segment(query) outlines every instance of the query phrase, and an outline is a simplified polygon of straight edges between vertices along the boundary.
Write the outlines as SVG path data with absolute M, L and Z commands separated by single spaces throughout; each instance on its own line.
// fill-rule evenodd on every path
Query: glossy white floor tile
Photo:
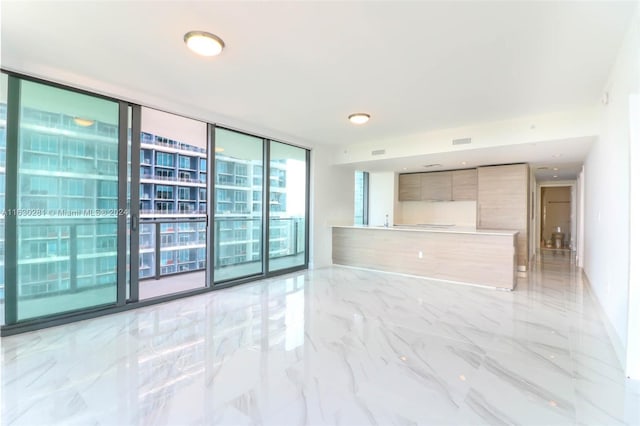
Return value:
M 2 339 L 2 425 L 187 425 L 210 424 L 233 425 L 258 424 L 276 425 L 445 424 L 611 425 L 640 423 L 640 392 L 636 383 L 625 380 L 594 303 L 578 272 L 569 264 L 553 258 L 531 271 L 511 293 L 338 267 L 299 273 L 120 314 Z

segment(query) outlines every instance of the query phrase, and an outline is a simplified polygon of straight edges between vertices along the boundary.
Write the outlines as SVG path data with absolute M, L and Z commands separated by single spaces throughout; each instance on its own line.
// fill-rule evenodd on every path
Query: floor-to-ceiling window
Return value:
M 4 277 L 4 264 L 5 242 L 4 235 L 5 221 L 5 178 L 6 156 L 6 124 L 7 102 L 7 76 L 4 74 L 0 74 L 0 324 L 5 324 L 4 309 L 5 286 Z
M 7 323 L 116 303 L 117 281 L 117 258 L 118 188 L 119 104 L 113 101 L 13 77 L 9 91 L 10 108 L 14 107 L 15 115 L 9 120 L 16 120 L 17 144 L 9 142 L 7 154 L 10 158 L 8 174 L 13 172 L 16 180 L 16 197 L 7 201 L 7 239 L 15 241 L 10 258 L 12 275 L 8 285 L 14 286 L 7 293 Z
M 269 272 L 300 266 L 306 264 L 306 253 L 307 181 L 307 150 L 279 142 L 270 141 L 269 158 L 269 235 L 268 239 L 269 261 Z
M 355 171 L 354 204 L 354 225 L 368 225 L 368 208 L 369 174 L 368 172 L 360 171 Z
M 214 267 L 213 274 L 215 283 L 263 273 L 263 194 L 263 139 L 221 128 L 215 128 L 215 197 L 213 201 L 215 206 L 214 235 Z
M 9 73 L 0 75 L 0 204 L 3 215 L 0 219 L 0 302 L 3 335 L 118 311 L 143 301 L 181 297 L 177 293 L 207 290 L 215 284 L 226 285 L 306 267 L 308 260 L 308 150 L 105 97 Z M 215 159 L 206 154 L 215 147 Z

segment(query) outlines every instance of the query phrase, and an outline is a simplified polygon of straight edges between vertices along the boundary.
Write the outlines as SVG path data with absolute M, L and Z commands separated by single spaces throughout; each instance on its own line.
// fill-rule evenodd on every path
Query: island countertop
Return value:
M 358 225 L 333 225 L 334 228 L 367 229 L 394 231 L 430 232 L 445 233 L 468 234 L 499 235 L 505 235 L 510 236 L 515 235 L 519 232 L 516 230 L 492 229 L 478 229 L 474 227 L 470 227 L 451 225 L 421 225 L 423 224 L 411 225 L 400 224 L 386 227 L 384 226 Z
M 332 259 L 334 264 L 419 276 L 439 280 L 512 290 L 515 286 L 517 275 L 516 258 L 517 254 L 516 239 L 519 231 L 511 230 L 479 230 L 472 227 L 410 225 L 388 226 L 332 226 Z

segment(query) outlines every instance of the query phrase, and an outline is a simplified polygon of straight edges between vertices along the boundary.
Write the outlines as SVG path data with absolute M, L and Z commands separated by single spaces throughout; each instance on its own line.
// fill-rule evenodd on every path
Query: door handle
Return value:
M 132 214 L 131 219 L 131 230 L 132 232 L 136 232 L 138 229 L 139 222 L 137 214 Z

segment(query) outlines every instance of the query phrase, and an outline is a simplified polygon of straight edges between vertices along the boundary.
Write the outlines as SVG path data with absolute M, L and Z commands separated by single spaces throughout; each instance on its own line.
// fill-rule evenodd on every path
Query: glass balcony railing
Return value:
M 262 233 L 261 218 L 253 218 L 219 217 L 214 220 L 216 246 L 214 250 L 215 258 L 214 268 L 250 263 L 262 260 Z M 304 217 L 270 217 L 269 222 L 269 258 L 273 259 L 288 256 L 295 256 L 305 252 L 305 236 Z
M 48 266 L 32 270 L 27 277 L 22 277 L 20 294 L 35 297 L 49 293 L 74 292 L 78 288 L 101 287 L 114 281 L 116 272 L 116 239 L 111 232 L 101 234 L 99 226 L 100 221 L 74 219 L 59 223 L 49 222 L 26 228 L 19 261 L 36 265 L 42 263 Z M 139 235 L 139 279 L 159 278 L 178 273 L 204 270 L 206 266 L 206 248 L 207 230 L 205 218 L 194 218 L 185 220 L 165 219 L 143 219 L 140 224 Z M 216 246 L 214 268 L 242 267 L 255 262 L 262 262 L 262 231 L 260 218 L 216 218 L 214 224 Z M 275 218 L 270 218 L 269 256 L 270 260 L 301 255 L 305 251 L 304 218 Z M 4 295 L 4 283 L 0 282 L 0 300 Z M 106 281 L 95 277 L 105 275 Z
M 54 296 L 60 296 L 57 300 L 62 304 L 67 303 L 72 304 L 67 296 L 81 293 L 90 299 L 94 293 L 115 291 L 117 276 L 117 255 L 116 218 L 96 218 L 72 217 L 63 219 L 48 218 L 21 219 L 19 225 L 20 232 L 17 244 L 17 260 L 16 279 L 18 286 L 16 294 L 20 300 L 28 300 Z M 4 299 L 4 287 L 1 292 Z
M 199 219 L 177 220 L 161 220 L 155 219 L 149 220 L 143 219 L 140 224 L 139 235 L 140 239 L 139 274 L 139 279 L 156 278 L 177 273 L 203 270 L 206 266 L 206 219 L 200 217 Z

